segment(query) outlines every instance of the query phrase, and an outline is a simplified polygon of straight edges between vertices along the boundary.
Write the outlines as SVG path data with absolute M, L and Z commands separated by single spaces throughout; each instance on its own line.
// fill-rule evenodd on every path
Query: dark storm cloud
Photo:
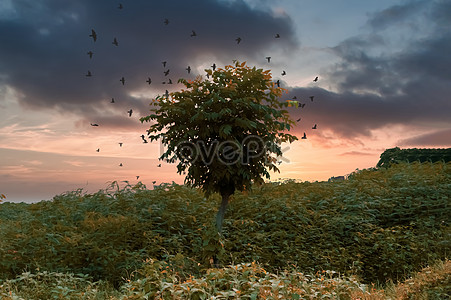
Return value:
M 297 47 L 290 19 L 274 17 L 269 13 L 250 9 L 243 1 L 182 0 L 164 1 L 122 1 L 124 9 L 117 9 L 117 2 L 84 0 L 74 1 L 45 0 L 41 1 L 18 0 L 13 2 L 11 13 L 0 20 L 0 34 L 2 38 L 0 50 L 0 84 L 11 86 L 22 94 L 21 103 L 34 108 L 56 108 L 91 115 L 99 104 L 115 97 L 117 110 L 133 107 L 137 111 L 147 111 L 148 94 L 163 94 L 165 90 L 173 88 L 180 77 L 195 77 L 197 64 L 201 62 L 210 65 L 215 61 L 207 62 L 201 60 L 206 55 L 218 58 L 216 63 L 232 63 L 233 59 L 243 60 L 256 55 L 275 43 L 287 49 Z M 98 38 L 95 44 L 90 36 L 92 28 L 97 32 Z M 274 40 L 274 33 L 279 33 L 285 38 Z M 189 76 L 185 69 L 189 64 L 193 70 Z M 238 37 L 243 38 L 239 46 L 234 40 Z M 87 54 L 88 50 L 94 52 L 91 60 Z M 145 82 L 149 76 L 152 80 L 151 86 Z M 112 44 L 114 37 L 118 42 L 118 47 Z M 119 81 L 123 76 L 126 80 L 124 85 Z M 197 36 L 191 37 L 192 30 L 196 31 Z M 170 78 L 174 85 L 165 84 Z M 170 21 L 167 26 L 163 23 L 166 18 Z M 162 61 L 167 61 L 167 66 L 163 68 Z M 93 77 L 85 76 L 89 70 Z M 171 70 L 167 76 L 162 73 Z M 139 89 L 140 93 L 130 94 Z
M 390 41 L 379 28 L 397 30 L 396 24 L 408 20 L 414 24 L 418 16 L 427 17 L 427 25 L 420 21 L 411 28 L 424 25 L 433 28 L 442 28 L 444 23 L 449 24 L 449 19 L 443 18 L 446 10 L 447 16 L 451 16 L 451 6 L 443 1 L 415 1 L 405 5 L 406 10 L 396 6 L 373 15 L 369 22 L 374 28 L 370 34 L 353 37 L 344 41 L 331 50 L 342 60 L 322 75 L 337 85 L 337 92 L 322 90 L 299 89 L 293 92 L 309 94 L 316 92 L 323 101 L 311 106 L 312 117 L 323 122 L 322 126 L 331 129 L 338 135 L 344 137 L 371 136 L 371 129 L 388 128 L 393 125 L 422 126 L 426 124 L 450 127 L 451 103 L 450 99 L 451 91 L 449 66 L 451 65 L 451 36 L 448 28 L 447 32 L 431 30 L 432 35 L 417 37 L 414 31 L 409 32 L 411 36 L 402 49 L 394 51 L 375 51 L 381 47 L 388 47 Z M 437 134 L 435 143 L 450 144 L 450 139 L 445 140 L 445 135 Z

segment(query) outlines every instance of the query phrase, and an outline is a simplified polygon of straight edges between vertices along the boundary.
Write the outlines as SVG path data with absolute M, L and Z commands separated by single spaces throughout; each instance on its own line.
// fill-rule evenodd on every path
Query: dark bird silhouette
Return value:
M 123 5 L 120 3 L 119 2 L 118 9 L 123 9 Z
M 128 111 L 126 112 L 130 115 L 128 116 L 131 117 L 133 112 L 133 110 L 131 109 Z
M 87 75 L 86 73 L 86 77 L 91 77 L 92 75 L 91 71 L 88 70 Z
M 310 98 L 313 103 L 314 96 L 310 96 L 309 98 Z
M 300 103 L 299 106 L 301 108 L 303 108 L 305 105 L 305 103 Z
M 118 46 L 118 42 L 116 38 L 117 37 L 115 37 L 112 43 L 113 44 L 116 46 Z
M 137 181 L 138 180 L 140 176 L 136 176 Z
M 302 119 L 300 118 L 295 121 L 298 122 Z
M 313 81 L 316 82 L 318 81 L 318 77 L 317 75 Z
M 169 98 L 169 93 L 167 89 L 165 92 L 165 97 L 168 98 Z
M 268 62 L 269 64 L 270 62 L 271 57 L 266 57 L 266 58 Z
M 278 32 L 275 36 L 275 38 L 280 38 L 280 34 Z
M 161 164 L 158 164 L 157 167 L 161 167 Z
M 123 144 L 122 142 L 121 142 L 118 143 L 121 148 Z
M 213 70 L 213 72 L 216 68 L 216 64 L 214 62 L 212 66 L 211 66 Z
M 307 139 L 305 131 L 302 138 L 301 136 L 301 139 Z
M 169 24 L 169 20 L 167 18 L 164 20 L 164 24 L 167 25 Z
M 100 151 L 99 147 L 96 151 L 96 152 L 100 152 Z
M 115 102 L 114 98 L 112 98 L 110 103 L 115 103 Z
M 168 70 L 164 71 L 164 75 L 167 76 L 169 74 L 170 70 L 169 68 Z
M 168 79 L 168 84 L 173 84 L 171 79 Z
M 191 67 L 189 65 L 186 69 L 188 73 L 189 75 L 191 71 Z
M 94 42 L 96 42 L 97 38 L 97 36 L 96 32 L 92 29 L 91 34 L 88 36 L 92 37 Z
M 157 181 L 152 181 L 152 184 L 155 184 L 156 182 Z
M 295 96 L 293 96 L 292 99 L 297 99 L 297 97 Z
M 87 56 L 88 54 L 91 60 L 94 53 L 92 51 L 88 51 L 87 54 Z
M 144 139 L 143 142 L 144 143 L 148 143 L 148 141 Z
M 119 81 L 123 82 L 122 83 L 122 85 L 125 85 L 125 79 L 123 76 Z
M 94 123 L 90 123 L 91 126 L 100 126 L 98 124 Z
M 164 69 L 166 66 L 167 62 L 165 61 L 162 62 Z
M 238 45 L 240 43 L 242 39 L 239 37 L 235 39 Z
M 280 80 L 277 80 L 276 83 L 277 86 L 280 87 Z
M 123 165 L 124 164 L 120 163 L 119 166 L 122 167 Z
M 316 124 L 311 128 L 313 129 L 317 129 L 317 124 Z
M 143 135 L 141 135 L 141 137 L 144 141 L 145 140 L 145 136 Z
M 151 83 L 152 82 L 150 77 L 147 77 L 149 78 L 145 81 L 150 85 Z
M 286 71 L 284 71 L 280 74 L 283 76 L 287 75 L 286 74 Z
M 193 37 L 197 36 L 196 32 L 193 30 L 192 29 L 191 37 Z

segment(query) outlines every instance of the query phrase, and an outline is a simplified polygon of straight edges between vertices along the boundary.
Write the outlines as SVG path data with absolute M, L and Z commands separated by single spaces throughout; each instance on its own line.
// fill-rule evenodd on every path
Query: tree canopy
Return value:
M 233 65 L 228 65 L 223 68 L 206 69 L 206 79 L 199 75 L 193 80 L 181 79 L 177 82 L 184 84 L 185 88 L 153 99 L 151 103 L 151 115 L 141 118 L 141 122 L 154 122 L 147 131 L 150 141 L 161 139 L 162 144 L 168 149 L 158 158 L 171 163 L 178 161 L 177 169 L 179 174 L 185 175 L 185 185 L 202 188 L 207 196 L 218 191 L 227 205 L 228 197 L 236 191 L 250 190 L 253 184 L 263 183 L 264 178 L 270 179 L 269 170 L 280 172 L 276 165 L 277 157 L 282 155 L 281 143 L 296 141 L 297 137 L 287 133 L 295 123 L 289 116 L 288 111 L 284 109 L 289 104 L 278 101 L 285 89 L 276 86 L 272 79 L 270 71 L 248 66 L 235 60 Z

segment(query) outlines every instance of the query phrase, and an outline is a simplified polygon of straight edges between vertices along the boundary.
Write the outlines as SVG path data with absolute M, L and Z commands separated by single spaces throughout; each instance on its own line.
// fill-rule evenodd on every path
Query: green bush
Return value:
M 181 280 L 194 276 L 202 276 L 210 266 L 214 256 L 221 265 L 242 264 L 256 261 L 269 272 L 276 273 L 293 266 L 302 272 L 314 274 L 323 270 L 333 270 L 342 274 L 358 276 L 364 283 L 402 280 L 433 261 L 446 259 L 449 254 L 451 235 L 450 227 L 451 163 L 400 163 L 387 169 L 358 171 L 350 175 L 348 180 L 336 182 L 302 182 L 268 183 L 256 188 L 247 195 L 235 193 L 225 217 L 222 237 L 215 233 L 213 221 L 220 199 L 217 194 L 206 200 L 198 190 L 174 184 L 164 184 L 151 191 L 141 184 L 121 188 L 114 181 L 109 188 L 93 194 L 86 194 L 79 190 L 55 196 L 53 200 L 30 204 L 0 203 L 0 279 L 14 279 L 24 272 L 37 270 L 62 273 L 87 274 L 95 281 L 104 280 L 119 288 L 132 272 L 142 267 L 145 260 L 150 258 L 170 266 Z

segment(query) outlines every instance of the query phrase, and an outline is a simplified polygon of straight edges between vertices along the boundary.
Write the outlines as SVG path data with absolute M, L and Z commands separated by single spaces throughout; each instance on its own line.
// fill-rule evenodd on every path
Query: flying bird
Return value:
M 130 115 L 128 116 L 131 117 L 133 112 L 133 110 L 131 109 L 128 111 L 126 112 Z
M 97 38 L 97 35 L 95 31 L 93 30 L 95 29 L 92 29 L 91 34 L 88 36 L 92 37 L 94 42 L 96 42 Z
M 298 122 L 302 119 L 300 118 L 295 121 Z
M 238 45 L 240 43 L 242 39 L 239 37 L 235 39 Z
M 302 138 L 301 136 L 301 139 L 307 139 L 305 131 Z
M 317 124 L 316 124 L 311 128 L 313 129 L 317 129 Z
M 277 80 L 276 83 L 277 86 L 280 87 L 280 80 Z
M 164 75 L 167 76 L 169 74 L 170 70 L 169 68 L 168 70 L 164 71 Z
M 164 20 L 164 24 L 167 25 L 169 24 L 169 20 L 167 18 Z
M 275 36 L 275 38 L 280 38 L 280 34 L 278 32 Z
M 123 9 L 123 6 L 120 2 L 118 8 L 119 9 Z
M 138 180 L 140 176 L 136 176 L 137 181 Z
M 150 77 L 147 77 L 149 78 L 145 81 L 150 85 L 151 83 L 152 82 Z
M 96 123 L 90 123 L 91 126 L 100 126 Z
M 310 96 L 309 98 L 310 98 L 313 103 L 314 96 Z
M 191 37 L 197 36 L 196 32 L 193 30 L 192 29 Z
M 92 75 L 92 74 L 88 69 L 87 75 L 86 73 L 86 77 L 91 77 Z
M 167 62 L 165 61 L 162 62 L 164 69 L 166 66 Z
M 318 77 L 317 75 L 313 81 L 316 82 L 318 81 Z
M 157 167 L 161 167 L 161 164 L 158 164 Z
M 271 57 L 266 57 L 266 58 L 268 62 L 269 64 L 270 62 Z
M 168 98 L 169 98 L 169 93 L 167 89 L 165 92 L 165 97 Z
M 284 71 L 280 74 L 283 76 L 287 75 L 286 74 L 286 71 Z
M 87 54 L 87 56 L 88 54 L 91 60 L 94 53 L 92 51 L 88 51 Z
M 156 182 L 157 181 L 152 181 L 152 184 L 155 184 Z
M 121 142 L 118 143 L 121 148 L 123 144 L 122 142 Z
M 191 71 L 191 67 L 189 65 L 186 69 L 188 73 L 189 75 Z
M 97 150 L 96 148 L 96 152 L 100 152 L 100 151 L 99 147 Z
M 120 163 L 119 166 L 122 167 L 123 165 L 124 164 Z
M 168 79 L 168 84 L 173 84 L 171 79 Z
M 216 68 L 216 64 L 214 62 L 212 66 L 211 66 L 213 70 L 213 72 Z
M 123 82 L 122 83 L 123 86 L 125 83 L 125 79 L 123 76 L 119 81 Z
M 118 46 L 118 42 L 116 38 L 117 37 L 115 37 L 112 43 L 113 44 L 116 46 Z
M 112 98 L 110 103 L 115 103 L 115 102 L 114 98 Z
M 305 105 L 305 103 L 300 103 L 299 106 L 301 108 L 303 108 Z

